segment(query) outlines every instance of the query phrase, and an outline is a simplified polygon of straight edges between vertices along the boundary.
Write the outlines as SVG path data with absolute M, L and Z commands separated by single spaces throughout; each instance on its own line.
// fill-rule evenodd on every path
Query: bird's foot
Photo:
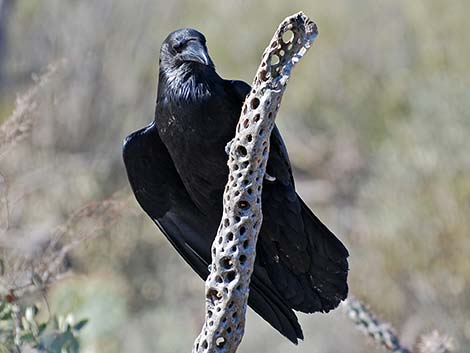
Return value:
M 276 177 L 272 176 L 267 173 L 265 173 L 264 179 L 268 181 L 268 182 L 272 182 L 276 181 Z

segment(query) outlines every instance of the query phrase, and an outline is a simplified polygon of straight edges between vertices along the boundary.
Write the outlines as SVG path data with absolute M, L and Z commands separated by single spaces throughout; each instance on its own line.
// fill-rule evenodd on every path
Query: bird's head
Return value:
M 169 34 L 161 46 L 160 57 L 160 66 L 158 92 L 157 101 L 161 101 L 162 99 L 181 100 L 195 99 L 210 95 L 210 89 L 213 80 L 219 78 L 215 71 L 215 67 L 208 53 L 206 45 L 206 40 L 203 34 L 193 29 L 179 29 Z
M 169 34 L 162 44 L 160 54 L 160 69 L 167 70 L 176 70 L 182 67 L 189 67 L 195 69 L 214 68 L 214 65 L 208 53 L 206 45 L 206 40 L 203 34 L 194 29 L 184 28 L 175 31 Z

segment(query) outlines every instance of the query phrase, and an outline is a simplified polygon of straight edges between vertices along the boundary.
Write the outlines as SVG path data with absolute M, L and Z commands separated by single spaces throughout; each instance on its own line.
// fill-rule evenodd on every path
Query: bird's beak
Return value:
M 213 66 L 213 63 L 204 45 L 198 41 L 192 40 L 188 44 L 181 56 L 182 60 L 185 61 L 195 62 L 201 64 L 208 66 Z

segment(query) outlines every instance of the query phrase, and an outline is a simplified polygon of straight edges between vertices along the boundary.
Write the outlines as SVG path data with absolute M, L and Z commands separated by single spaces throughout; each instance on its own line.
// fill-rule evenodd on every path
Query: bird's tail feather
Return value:
M 250 286 L 249 304 L 253 309 L 256 312 L 273 327 L 295 344 L 297 344 L 299 339 L 303 340 L 303 333 L 296 315 L 289 305 L 282 298 L 272 285 L 268 285 L 254 274 Z

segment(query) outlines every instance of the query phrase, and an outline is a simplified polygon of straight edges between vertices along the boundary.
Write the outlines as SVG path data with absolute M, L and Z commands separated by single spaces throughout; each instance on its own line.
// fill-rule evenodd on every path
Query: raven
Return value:
M 124 140 L 123 157 L 131 187 L 138 202 L 180 254 L 203 279 L 207 278 L 211 261 L 211 245 L 216 234 L 222 213 L 223 192 L 228 176 L 226 145 L 233 138 L 244 100 L 251 87 L 242 81 L 224 80 L 217 73 L 208 52 L 204 35 L 193 29 L 181 29 L 170 33 L 161 46 L 159 65 L 159 78 L 154 121 L 148 126 L 131 134 Z M 304 338 L 294 310 L 306 313 L 325 312 L 335 308 L 347 295 L 348 251 L 329 229 L 315 216 L 296 193 L 287 151 L 277 127 L 275 127 L 270 138 L 271 147 L 267 167 L 268 178 L 263 182 L 262 204 L 264 217 L 258 240 L 255 266 L 250 286 L 249 305 L 276 329 L 294 343 Z

